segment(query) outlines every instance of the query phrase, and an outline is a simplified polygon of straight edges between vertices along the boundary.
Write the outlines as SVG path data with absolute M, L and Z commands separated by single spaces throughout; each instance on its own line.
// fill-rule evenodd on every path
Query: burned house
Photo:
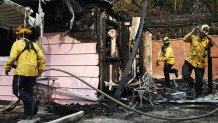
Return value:
M 129 32 L 128 29 L 131 20 L 124 19 L 113 13 L 111 9 L 112 3 L 115 1 L 95 1 L 97 0 L 89 1 L 60 1 L 56 0 L 46 1 L 41 1 L 36 0 L 28 1 L 6 1 L 1 2 L 1 15 L 0 13 L 1 20 L 0 24 L 1 28 L 1 39 L 4 45 L 1 45 L 2 54 L 1 61 L 1 80 L 4 84 L 2 86 L 4 93 L 1 97 L 5 100 L 16 100 L 11 91 L 11 85 L 13 73 L 13 69 L 9 76 L 4 76 L 4 64 L 10 51 L 11 46 L 15 40 L 14 31 L 18 25 L 26 26 L 30 28 L 35 32 L 35 31 L 30 22 L 31 19 L 38 21 L 37 18 L 40 14 L 41 23 L 40 24 L 42 40 L 41 45 L 47 58 L 47 69 L 52 68 L 56 68 L 66 70 L 85 80 L 95 87 L 105 91 L 109 89 L 105 86 L 105 82 L 118 82 L 120 77 L 120 71 L 124 69 L 128 54 L 128 36 Z M 59 73 L 54 71 L 47 71 L 49 72 L 44 72 L 40 78 L 45 78 L 40 80 L 41 86 L 46 86 L 46 92 L 42 94 L 46 99 L 50 86 L 47 90 L 48 85 L 57 88 L 61 88 L 71 92 L 75 97 L 75 95 L 80 97 L 75 100 L 86 102 L 87 97 L 89 100 L 96 101 L 97 99 L 96 91 L 87 86 L 80 81 L 63 73 Z M 62 90 L 60 93 L 65 93 L 64 95 L 60 94 L 53 97 L 56 100 L 61 102 L 70 103 L 75 98 Z M 117 31 L 115 37 L 108 34 L 109 30 Z M 118 51 L 121 47 L 123 48 L 122 52 Z M 113 36 L 115 32 L 111 32 Z M 112 38 L 117 38 L 112 41 Z M 34 39 L 39 37 L 33 37 Z M 112 44 L 114 48 L 111 48 Z
M 41 18 L 42 41 L 41 44 L 47 59 L 47 69 L 53 68 L 62 69 L 72 73 L 86 81 L 95 87 L 111 95 L 113 95 L 123 76 L 124 75 L 129 84 L 133 81 L 138 81 L 138 77 L 143 77 L 144 73 L 150 70 L 154 72 L 154 74 L 160 78 L 163 77 L 162 72 L 162 67 L 158 68 L 155 67 L 156 56 L 160 48 L 160 40 L 156 35 L 154 41 L 151 40 L 151 35 L 146 33 L 150 32 L 156 34 L 152 29 L 166 26 L 177 27 L 179 23 L 161 23 L 167 20 L 163 20 L 144 18 L 145 22 L 143 26 L 142 34 L 144 34 L 139 40 L 143 39 L 144 43 L 148 43 L 145 48 L 142 41 L 134 55 L 130 54 L 133 52 L 134 46 L 130 39 L 136 41 L 138 35 L 139 23 L 135 24 L 136 29 L 131 32 L 129 28 L 134 24 L 133 18 L 126 16 L 121 16 L 112 10 L 112 6 L 115 1 L 111 0 L 74 0 L 58 1 L 60 0 L 41 1 L 35 0 L 27 1 L 11 0 L 19 6 L 24 6 L 21 10 L 13 9 L 13 5 L 10 10 L 6 2 L 6 0 L 1 3 L 1 35 L 0 37 L 4 42 L 1 49 L 4 57 L 1 58 L 1 72 L 2 90 L 5 92 L 0 97 L 5 100 L 16 100 L 11 91 L 12 70 L 10 76 L 5 76 L 3 67 L 6 59 L 9 54 L 10 48 L 14 40 L 13 37 L 13 32 L 17 25 L 23 25 L 25 20 L 26 26 L 32 27 L 28 22 L 30 17 L 37 18 L 39 14 Z M 68 75 L 57 71 L 45 71 L 38 81 L 45 89 L 41 95 L 50 101 L 50 96 L 57 102 L 64 103 L 80 102 L 81 104 L 94 101 L 98 101 L 99 94 L 94 90 L 79 80 Z M 178 61 L 175 66 L 181 68 L 185 53 L 182 49 L 186 49 L 187 45 L 181 43 L 181 39 L 175 39 L 174 44 L 174 49 L 179 49 L 177 57 Z M 217 72 L 215 67 L 213 74 L 207 74 L 211 79 L 216 79 Z M 215 53 L 216 49 L 212 49 L 213 58 L 215 58 L 217 54 Z M 31 9 L 34 12 L 29 12 L 28 17 L 25 19 L 26 12 Z M 131 56 L 134 59 L 129 66 L 128 62 Z M 55 93 L 51 92 L 53 88 L 57 89 Z M 149 54 L 144 53 L 147 47 Z M 213 62 L 213 66 L 217 63 L 214 59 Z M 144 63 L 145 58 L 148 63 Z M 214 37 L 215 41 L 217 38 L 215 35 Z M 178 26 L 186 26 L 181 24 Z M 196 25 L 194 23 L 191 27 Z M 211 72 L 211 69 L 207 72 Z
M 124 102 L 132 102 L 132 108 L 140 102 L 140 107 L 143 107 L 144 100 L 153 106 L 156 101 L 158 106 L 161 103 L 203 103 L 217 103 L 217 99 L 216 95 L 208 100 L 201 99 L 197 100 L 186 100 L 184 87 L 181 74 L 181 70 L 184 59 L 189 46 L 181 40 L 182 37 L 198 24 L 209 23 L 212 28 L 212 37 L 216 44 L 218 43 L 218 38 L 216 34 L 216 26 L 217 18 L 208 13 L 199 15 L 199 19 L 197 14 L 183 15 L 173 15 L 164 17 L 164 11 L 161 16 L 155 16 L 155 12 L 149 14 L 155 7 L 162 8 L 170 6 L 165 4 L 161 1 L 157 0 L 150 6 L 151 10 L 146 13 L 142 13 L 141 17 L 132 17 L 115 12 L 111 7 L 118 1 L 112 0 L 21 0 L 2 0 L 0 3 L 0 39 L 2 43 L 0 46 L 0 76 L 0 87 L 1 91 L 0 96 L 0 100 L 18 100 L 11 91 L 13 69 L 7 77 L 4 72 L 4 64 L 8 57 L 11 46 L 15 39 L 14 34 L 14 30 L 18 25 L 22 25 L 32 29 L 35 33 L 32 39 L 37 39 L 45 54 L 47 61 L 46 70 L 37 80 L 37 96 L 44 102 L 56 102 L 62 104 L 70 104 L 74 103 L 85 104 L 91 104 L 103 100 L 101 91 Z M 176 79 L 170 74 L 174 89 L 170 90 L 164 89 L 163 85 L 163 64 L 159 67 L 154 66 L 161 47 L 161 37 L 168 35 L 173 38 L 172 42 L 172 46 L 175 51 L 175 56 L 176 62 L 174 66 L 179 69 L 179 77 Z M 204 90 L 209 90 L 216 94 L 217 75 L 218 77 L 217 66 L 218 65 L 217 58 L 218 54 L 216 46 L 209 50 L 208 65 L 205 74 Z M 35 24 L 40 28 L 40 33 L 35 30 Z

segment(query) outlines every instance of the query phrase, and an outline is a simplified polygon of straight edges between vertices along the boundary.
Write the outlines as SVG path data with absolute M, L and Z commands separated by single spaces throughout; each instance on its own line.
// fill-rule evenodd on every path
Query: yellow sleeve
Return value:
M 170 47 L 166 49 L 166 50 L 165 57 L 164 55 L 161 59 L 160 57 L 160 61 L 165 61 L 169 59 L 171 57 L 172 49 Z
M 167 53 L 164 57 L 160 58 L 160 61 L 165 61 L 169 59 L 169 55 Z
M 192 40 L 192 35 L 188 34 L 184 36 L 183 41 L 186 42 L 191 42 Z
M 5 71 L 10 71 L 11 69 L 11 67 L 16 59 L 19 53 L 18 47 L 16 41 L 12 46 L 10 53 L 9 59 L 7 61 L 5 65 Z
M 40 75 L 42 71 L 45 67 L 46 63 L 46 59 L 42 51 L 37 44 L 34 46 L 34 47 L 37 52 L 38 63 L 38 67 L 39 75 Z

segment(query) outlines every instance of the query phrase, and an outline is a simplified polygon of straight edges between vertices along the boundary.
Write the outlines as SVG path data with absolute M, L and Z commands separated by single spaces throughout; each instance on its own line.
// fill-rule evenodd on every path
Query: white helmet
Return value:
M 166 44 L 171 42 L 171 39 L 168 37 L 164 37 L 163 42 Z
M 208 25 L 207 24 L 203 24 L 200 29 L 201 29 L 202 32 L 206 34 L 209 34 L 209 29 L 210 29 Z

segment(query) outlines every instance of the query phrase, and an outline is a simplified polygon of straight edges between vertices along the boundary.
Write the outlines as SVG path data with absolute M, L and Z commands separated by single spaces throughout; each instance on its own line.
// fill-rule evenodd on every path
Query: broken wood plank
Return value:
M 69 115 L 68 115 L 58 119 L 48 122 L 46 123 L 66 123 L 71 122 L 77 120 L 83 116 L 84 115 L 84 111 L 80 111 L 73 114 Z

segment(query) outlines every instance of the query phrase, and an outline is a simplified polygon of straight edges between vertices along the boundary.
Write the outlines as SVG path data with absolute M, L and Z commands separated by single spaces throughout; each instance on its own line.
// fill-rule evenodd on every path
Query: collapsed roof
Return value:
M 0 6 L 0 28 L 2 28 L 8 30 L 11 28 L 14 29 L 19 25 L 23 25 L 24 27 L 24 22 L 26 16 L 27 20 L 30 16 L 30 14 L 34 11 L 29 7 L 25 7 L 15 3 L 9 0 L 4 0 L 0 2 L 1 3 Z M 27 28 L 28 27 L 30 26 L 29 23 L 26 23 Z

